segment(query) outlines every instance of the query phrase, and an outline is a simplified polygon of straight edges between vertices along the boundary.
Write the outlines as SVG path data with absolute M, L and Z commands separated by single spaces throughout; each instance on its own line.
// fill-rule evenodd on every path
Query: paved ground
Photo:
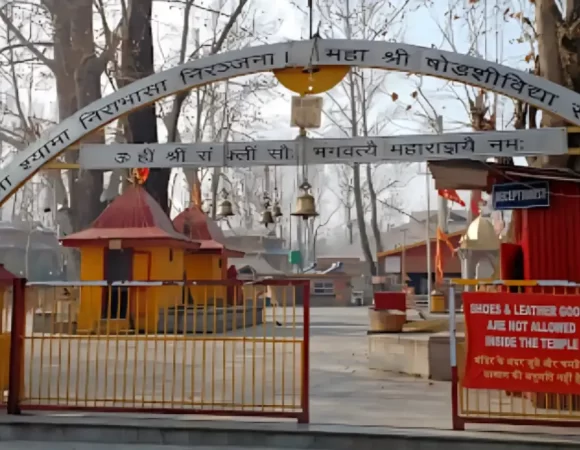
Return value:
M 101 444 L 89 443 L 67 442 L 49 442 L 23 441 L 10 441 L 6 442 L 0 442 L 0 450 L 192 450 L 192 446 L 155 445 L 139 444 Z M 221 446 L 201 447 L 195 446 L 194 450 L 248 450 L 248 447 Z M 280 449 L 260 447 L 260 450 L 280 450 Z M 294 450 L 291 448 L 284 448 L 284 450 Z
M 91 399 L 88 405 L 133 406 L 132 399 L 137 399 L 135 406 L 193 407 L 206 410 L 210 401 L 230 407 L 266 404 L 269 409 L 288 411 L 299 405 L 302 323 L 299 319 L 294 327 L 288 313 L 285 326 L 274 326 L 272 316 L 267 325 L 227 334 L 226 340 L 205 342 L 190 340 L 165 343 L 141 337 L 107 344 L 94 338 L 68 340 L 65 336 L 51 343 L 28 339 L 28 355 L 35 355 L 26 365 L 27 394 L 34 402 L 85 405 L 75 398 Z M 449 383 L 437 382 L 394 374 L 369 370 L 367 362 L 367 309 L 363 307 L 345 308 L 312 308 L 311 313 L 311 423 L 450 430 L 451 420 Z M 520 426 L 517 431 L 527 433 L 561 433 L 562 430 Z M 180 420 L 209 420 L 209 416 L 173 416 Z M 508 427 L 484 426 L 489 430 L 510 431 Z M 244 333 L 251 340 L 244 343 L 238 339 Z M 284 321 L 278 307 L 276 320 Z M 116 362 L 117 351 L 121 360 L 128 362 Z M 576 434 L 570 430 L 565 434 Z
M 221 403 L 226 406 L 267 404 L 270 409 L 289 410 L 299 406 L 302 321 L 298 318 L 294 327 L 291 312 L 287 312 L 285 326 L 274 326 L 271 316 L 267 325 L 228 334 L 228 341 L 205 342 L 190 340 L 165 343 L 141 337 L 128 341 L 106 342 L 94 338 L 70 339 L 63 337 L 51 341 L 27 339 L 28 355 L 35 355 L 26 365 L 27 395 L 36 402 L 40 399 L 43 403 L 84 404 L 75 400 L 89 398 L 91 404 L 114 406 L 133 406 L 133 398 L 137 399 L 135 406 L 179 406 L 185 402 L 203 410 L 208 402 Z M 311 422 L 319 423 L 357 424 L 361 425 L 448 428 L 450 413 L 448 384 L 371 371 L 367 367 L 367 310 L 363 307 L 346 308 L 312 308 L 311 316 Z M 284 322 L 282 308 L 277 308 L 276 319 Z M 244 344 L 235 338 L 242 335 L 252 339 Z M 125 397 L 125 403 L 113 401 Z M 115 362 L 118 354 L 121 362 Z

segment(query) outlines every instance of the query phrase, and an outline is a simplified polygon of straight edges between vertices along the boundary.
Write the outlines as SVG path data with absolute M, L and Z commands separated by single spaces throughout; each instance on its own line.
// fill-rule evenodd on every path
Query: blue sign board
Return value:
M 549 183 L 546 181 L 532 181 L 530 182 L 519 182 L 500 184 L 494 185 L 492 189 L 493 210 L 504 210 L 523 209 L 549 207 L 550 201 Z

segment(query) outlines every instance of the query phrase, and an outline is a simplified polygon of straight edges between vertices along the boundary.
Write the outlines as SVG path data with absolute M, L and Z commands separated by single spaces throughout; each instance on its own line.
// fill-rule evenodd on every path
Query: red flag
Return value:
M 448 189 L 438 189 L 438 194 L 442 197 L 452 202 L 457 203 L 462 206 L 464 207 L 466 206 L 462 199 L 459 196 L 456 190 Z
M 481 211 L 480 210 L 480 203 L 482 200 L 482 191 L 478 190 L 475 190 L 471 192 L 470 208 L 471 209 L 472 217 L 475 218 L 479 216 Z

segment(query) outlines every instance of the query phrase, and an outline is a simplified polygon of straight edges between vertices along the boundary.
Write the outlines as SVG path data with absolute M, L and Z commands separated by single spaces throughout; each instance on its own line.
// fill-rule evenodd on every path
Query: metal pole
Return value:
M 431 248 L 430 217 L 431 213 L 430 208 L 430 174 L 428 168 L 428 163 L 425 163 L 426 194 L 427 198 L 427 206 L 426 235 L 426 241 L 425 239 L 426 247 L 427 269 L 427 288 L 428 310 L 431 311 L 431 302 L 432 280 L 432 261 Z
M 407 230 L 403 229 L 402 231 L 403 235 L 403 243 L 401 261 L 401 285 L 403 286 L 405 285 L 407 276 L 406 275 L 406 234 Z
M 444 198 L 438 195 L 438 226 L 445 235 L 448 231 L 448 201 Z M 437 134 L 443 134 L 443 116 L 437 116 Z

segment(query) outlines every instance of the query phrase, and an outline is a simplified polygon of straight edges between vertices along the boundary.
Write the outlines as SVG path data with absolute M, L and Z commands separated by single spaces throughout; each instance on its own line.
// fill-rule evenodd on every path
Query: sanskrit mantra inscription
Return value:
M 532 132 L 515 131 L 472 134 L 424 135 L 343 139 L 303 139 L 284 141 L 238 142 L 224 143 L 116 145 L 110 146 L 94 144 L 81 147 L 80 163 L 86 169 L 102 169 L 144 167 L 154 168 L 192 166 L 207 167 L 267 165 L 294 165 L 300 162 L 308 164 L 367 163 L 379 163 L 387 161 L 422 161 L 442 158 L 453 159 L 478 159 L 496 155 L 528 156 L 540 153 L 545 147 L 556 153 L 564 151 L 566 144 L 566 132 L 562 129 L 545 129 Z

